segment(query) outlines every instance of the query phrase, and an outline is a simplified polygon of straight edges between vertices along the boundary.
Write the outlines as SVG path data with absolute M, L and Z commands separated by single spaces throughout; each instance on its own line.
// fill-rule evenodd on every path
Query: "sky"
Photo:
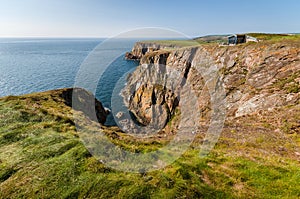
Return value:
M 0 37 L 112 37 L 124 32 L 145 27 L 155 27 L 171 29 L 182 33 L 191 37 L 215 34 L 222 34 L 256 32 L 281 33 L 300 33 L 300 0 L 180 0 L 81 0 L 0 0 Z

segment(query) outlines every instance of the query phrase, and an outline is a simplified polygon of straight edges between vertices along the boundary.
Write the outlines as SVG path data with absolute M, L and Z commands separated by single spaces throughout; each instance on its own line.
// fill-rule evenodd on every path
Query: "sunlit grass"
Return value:
M 62 100 L 55 94 L 51 96 L 47 94 L 34 95 L 34 99 L 29 96 L 25 98 L 18 97 L 0 100 L 0 198 L 120 198 L 250 198 L 298 198 L 300 194 L 300 178 L 299 163 L 287 157 L 268 155 L 262 157 L 251 148 L 258 144 L 262 144 L 263 149 L 268 150 L 276 146 L 276 142 L 269 142 L 261 135 L 262 142 L 256 139 L 247 143 L 240 143 L 234 138 L 230 138 L 232 144 L 228 144 L 228 137 L 223 137 L 213 151 L 206 158 L 199 158 L 198 142 L 193 145 L 197 148 L 190 149 L 180 158 L 172 164 L 161 170 L 140 174 L 121 172 L 105 166 L 92 156 L 80 140 L 71 117 L 71 108 L 64 105 Z M 123 134 L 116 128 L 107 129 L 107 134 L 113 142 L 128 150 L 144 152 L 152 151 L 164 145 L 167 140 L 135 140 Z M 233 135 L 242 132 L 229 130 Z M 249 117 L 248 122 L 254 124 Z M 249 126 L 244 125 L 242 129 Z M 232 150 L 238 152 L 233 154 Z

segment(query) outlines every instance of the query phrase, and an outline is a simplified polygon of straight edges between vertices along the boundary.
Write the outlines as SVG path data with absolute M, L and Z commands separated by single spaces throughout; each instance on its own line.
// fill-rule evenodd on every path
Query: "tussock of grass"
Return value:
M 287 93 L 296 93 L 300 92 L 300 86 L 298 82 L 296 82 L 296 78 L 299 76 L 299 72 L 291 74 L 289 77 L 288 77 L 281 79 L 277 80 L 274 84 L 274 87 L 278 89 L 283 90 Z

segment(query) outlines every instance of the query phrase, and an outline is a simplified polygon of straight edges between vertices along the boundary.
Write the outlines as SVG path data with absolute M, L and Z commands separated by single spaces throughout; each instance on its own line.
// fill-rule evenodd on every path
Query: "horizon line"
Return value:
M 185 37 L 180 38 L 182 37 L 124 37 L 104 36 L 98 36 L 100 37 L 92 36 L 0 36 L 0 39 L 108 39 L 112 38 L 123 39 L 134 39 L 153 38 L 158 38 L 181 39 Z M 197 35 L 190 36 L 190 38 L 195 38 L 209 36 L 218 36 L 236 34 L 248 34 L 252 33 L 271 34 L 300 34 L 300 32 L 257 32 L 253 31 L 255 32 L 250 32 L 226 33 L 213 33 L 209 34 Z

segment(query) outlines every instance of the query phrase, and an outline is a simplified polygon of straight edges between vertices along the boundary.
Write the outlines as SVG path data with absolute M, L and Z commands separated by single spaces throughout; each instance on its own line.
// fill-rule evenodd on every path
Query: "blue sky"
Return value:
M 195 36 L 211 34 L 236 33 L 249 32 L 300 32 L 300 0 L 206 0 L 185 0 L 181 1 L 175 0 L 109 0 L 0 0 L 0 37 L 110 37 L 118 34 L 122 32 L 144 27 L 156 27 L 172 29 L 183 33 L 189 36 Z

